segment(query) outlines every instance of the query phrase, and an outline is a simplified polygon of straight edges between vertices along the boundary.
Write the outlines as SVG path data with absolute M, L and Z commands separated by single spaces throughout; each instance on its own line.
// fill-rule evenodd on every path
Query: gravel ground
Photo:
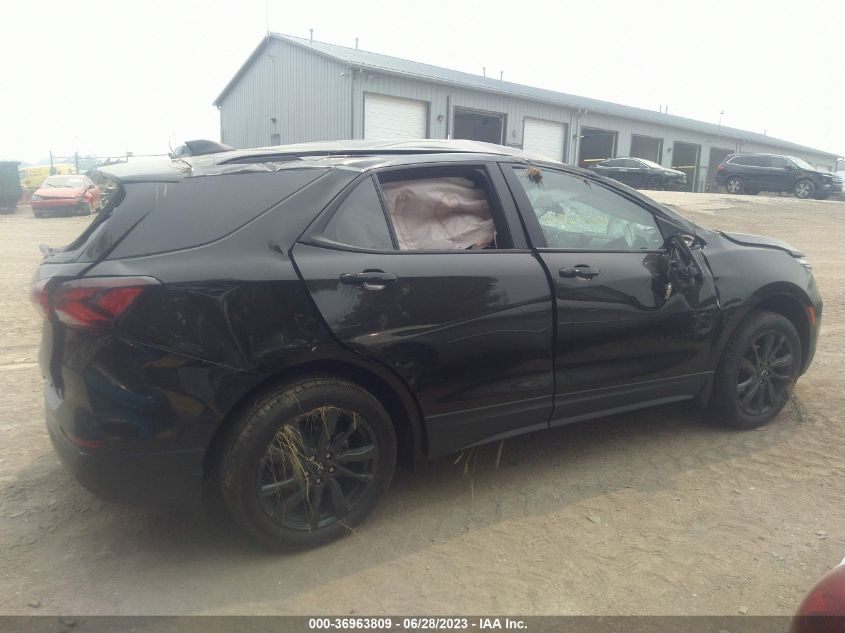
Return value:
M 660 192 L 653 195 L 706 226 L 777 236 L 805 250 L 814 266 L 825 300 L 822 334 L 814 365 L 798 384 L 796 398 L 767 429 L 739 433 L 709 426 L 704 415 L 684 406 L 672 406 L 579 424 L 506 442 L 498 469 L 495 446 L 481 449 L 475 472 L 468 478 L 452 456 L 425 464 L 415 473 L 400 472 L 385 500 L 357 533 L 317 551 L 274 556 L 246 544 L 227 523 L 101 502 L 77 485 L 56 461 L 43 426 L 37 351 L 41 323 L 27 300 L 30 277 L 40 257 L 38 243 L 65 244 L 81 231 L 88 218 L 34 219 L 26 207 L 0 221 L 0 614 L 477 614 L 791 614 L 810 585 L 845 554 L 845 474 L 842 467 L 845 342 L 845 251 L 840 231 L 845 202 Z

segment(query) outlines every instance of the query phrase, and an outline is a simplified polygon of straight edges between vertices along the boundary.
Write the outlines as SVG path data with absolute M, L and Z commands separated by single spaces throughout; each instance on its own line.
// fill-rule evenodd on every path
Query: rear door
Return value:
M 599 183 L 579 175 L 549 169 L 539 170 L 502 166 L 539 255 L 547 269 L 555 289 L 557 330 L 555 350 L 556 397 L 552 425 L 652 404 L 690 398 L 697 394 L 710 372 L 707 367 L 707 354 L 718 313 L 714 284 L 699 251 L 694 255 L 702 272 L 699 279 L 669 287 L 670 276 L 663 232 L 670 233 L 665 220 L 659 222 L 651 210 Z
M 386 171 L 360 177 L 335 204 L 329 207 L 293 249 L 293 258 L 321 315 L 342 344 L 393 369 L 416 395 L 426 422 L 430 455 L 442 454 L 487 440 L 547 427 L 553 404 L 553 305 L 545 270 L 528 248 L 512 198 L 499 195 L 505 183 L 497 165 L 446 165 Z M 493 219 L 487 239 L 455 229 L 456 215 L 469 209 L 469 202 Z M 412 235 L 405 230 L 430 208 L 425 201 L 454 185 L 435 209 L 436 224 L 415 223 Z M 456 241 L 449 249 L 430 237 L 442 239 L 444 226 Z M 402 202 L 404 216 L 397 213 L 398 200 Z

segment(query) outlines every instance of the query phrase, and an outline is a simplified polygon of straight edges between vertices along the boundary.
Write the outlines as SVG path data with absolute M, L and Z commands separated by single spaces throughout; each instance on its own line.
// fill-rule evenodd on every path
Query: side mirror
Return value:
M 94 189 L 96 186 L 96 185 L 92 183 L 93 184 L 89 184 L 87 187 L 88 190 Z

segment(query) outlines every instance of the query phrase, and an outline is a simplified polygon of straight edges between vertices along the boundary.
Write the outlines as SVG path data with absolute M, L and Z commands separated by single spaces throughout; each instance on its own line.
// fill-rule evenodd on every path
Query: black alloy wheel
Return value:
M 764 311 L 756 311 L 747 316 L 732 335 L 724 350 L 713 380 L 713 390 L 709 406 L 712 422 L 745 429 L 755 428 L 764 425 L 776 416 L 786 404 L 791 394 L 791 390 L 800 373 L 802 361 L 802 343 L 795 326 L 785 315 Z
M 346 535 L 366 517 L 382 498 L 392 479 L 396 458 L 396 434 L 390 415 L 374 396 L 356 384 L 339 377 L 320 376 L 307 378 L 267 389 L 244 406 L 231 428 L 216 468 L 216 474 L 225 504 L 233 518 L 254 540 L 268 547 L 287 549 L 313 547 Z
M 379 450 L 374 432 L 367 421 L 354 412 L 326 406 L 301 415 L 283 426 L 272 439 L 257 467 L 257 492 L 263 509 L 272 520 L 284 528 L 292 530 L 315 530 L 342 521 L 373 485 L 379 462 Z
M 739 363 L 736 380 L 736 396 L 739 407 L 750 416 L 761 416 L 782 405 L 788 397 L 788 389 L 794 374 L 795 357 L 788 338 L 781 332 L 772 330 L 759 335 L 746 350 Z

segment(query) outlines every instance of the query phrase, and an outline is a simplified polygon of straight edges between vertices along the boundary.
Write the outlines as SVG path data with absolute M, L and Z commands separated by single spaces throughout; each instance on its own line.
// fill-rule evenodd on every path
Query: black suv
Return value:
M 801 253 L 776 239 L 706 230 L 613 179 L 497 146 L 467 142 L 349 142 L 239 151 L 101 168 L 117 189 L 106 207 L 74 242 L 58 250 L 47 248 L 34 280 L 31 298 L 44 316 L 41 356 L 48 432 L 58 454 L 86 487 L 111 500 L 178 504 L 216 495 L 250 536 L 269 545 L 310 546 L 338 537 L 363 520 L 387 490 L 395 466 L 534 431 L 663 403 L 691 400 L 710 407 L 712 421 L 746 429 L 767 423 L 783 408 L 793 384 L 812 362 L 823 305 L 809 266 Z
M 843 187 L 842 178 L 837 175 L 818 170 L 800 158 L 769 154 L 734 154 L 727 157 L 725 162 L 717 166 L 716 181 L 719 186 L 724 186 L 727 192 L 733 194 L 756 194 L 761 191 L 778 192 L 792 192 L 800 199 L 813 198 L 821 201 L 834 193 L 841 193 Z

